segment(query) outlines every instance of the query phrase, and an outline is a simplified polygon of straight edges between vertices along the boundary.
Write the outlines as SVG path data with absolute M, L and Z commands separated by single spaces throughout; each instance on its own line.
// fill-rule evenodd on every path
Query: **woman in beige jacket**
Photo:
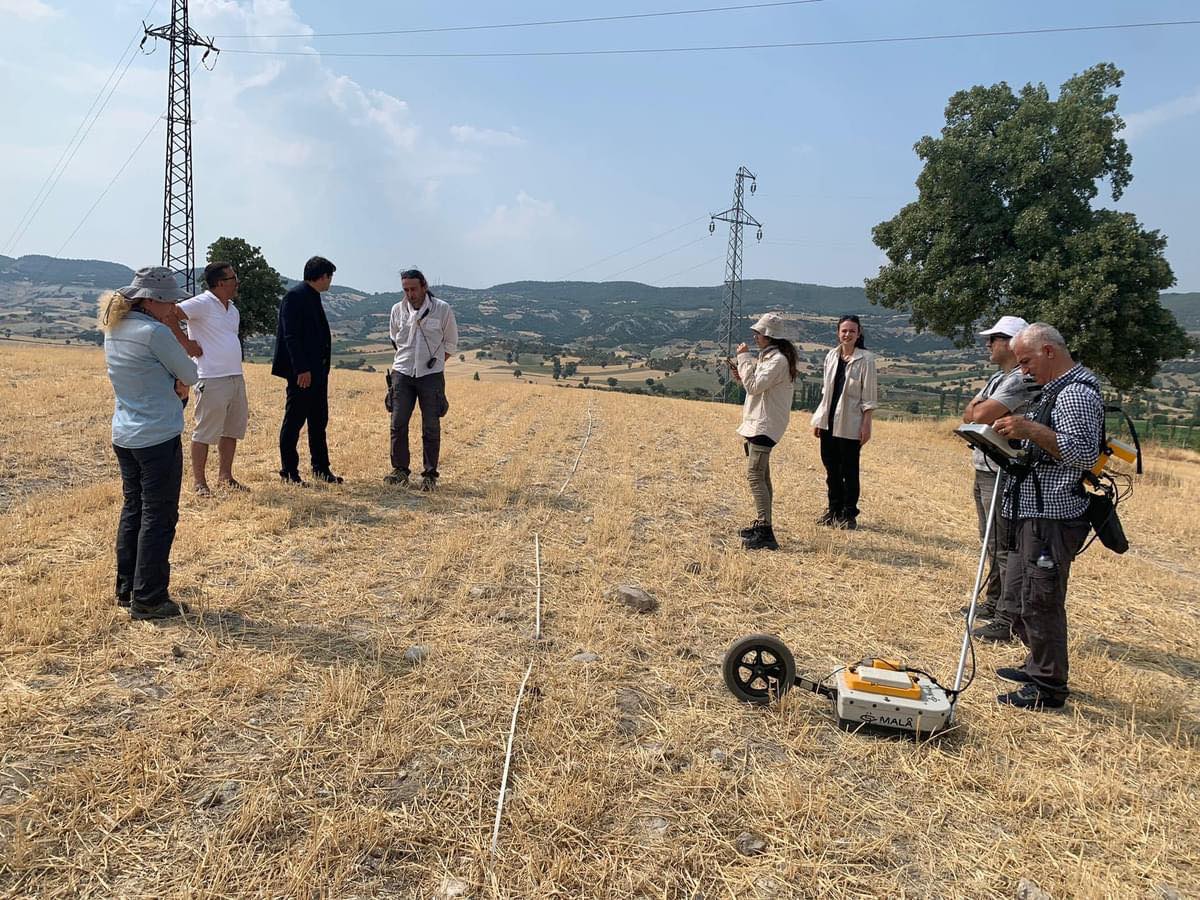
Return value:
M 730 361 L 731 373 L 746 391 L 742 421 L 736 432 L 745 438 L 744 449 L 748 459 L 747 475 L 756 511 L 756 518 L 752 525 L 740 531 L 746 549 L 779 549 L 773 530 L 772 519 L 773 490 L 771 481 L 769 459 L 771 450 L 782 437 L 788 425 L 797 370 L 797 353 L 790 339 L 790 325 L 778 314 L 766 313 L 754 324 L 753 331 L 758 353 L 754 354 L 746 343 L 739 345 L 737 358 Z
M 821 458 L 827 473 L 828 508 L 818 521 L 823 525 L 854 530 L 857 526 L 858 504 L 860 493 L 859 464 L 861 447 L 871 439 L 873 409 L 877 407 L 878 394 L 875 356 L 866 350 L 862 327 L 857 315 L 843 315 L 838 322 L 838 345 L 827 354 L 824 365 L 823 395 L 812 419 L 814 435 L 820 439 Z

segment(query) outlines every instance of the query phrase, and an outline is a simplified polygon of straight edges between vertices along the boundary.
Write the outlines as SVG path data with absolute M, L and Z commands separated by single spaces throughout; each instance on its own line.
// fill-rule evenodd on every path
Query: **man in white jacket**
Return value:
M 444 371 L 445 363 L 457 351 L 458 331 L 453 311 L 447 303 L 434 297 L 422 272 L 417 269 L 409 269 L 400 273 L 405 299 L 394 305 L 390 314 L 389 335 L 396 352 L 391 374 L 391 442 L 390 447 L 392 471 L 385 479 L 385 483 L 407 486 L 410 481 L 409 422 L 416 405 L 421 409 L 423 465 L 421 489 L 429 492 L 436 488 L 440 447 L 440 418 L 447 412 Z

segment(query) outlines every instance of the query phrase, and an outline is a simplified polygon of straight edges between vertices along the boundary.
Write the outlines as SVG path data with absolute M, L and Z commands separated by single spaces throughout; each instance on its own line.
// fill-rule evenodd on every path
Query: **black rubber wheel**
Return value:
M 752 634 L 737 640 L 726 653 L 723 665 L 723 675 L 726 686 L 740 700 L 756 704 L 764 705 L 781 696 L 793 686 L 796 674 L 796 669 L 793 655 L 784 643 L 775 636 L 767 634 Z

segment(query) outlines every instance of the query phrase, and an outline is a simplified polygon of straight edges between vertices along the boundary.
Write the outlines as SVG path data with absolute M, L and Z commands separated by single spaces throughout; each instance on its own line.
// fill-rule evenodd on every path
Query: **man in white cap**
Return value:
M 990 425 L 1004 416 L 1023 414 L 1038 389 L 1023 376 L 1009 342 L 1028 324 L 1023 318 L 1005 315 L 991 327 L 978 334 L 986 340 L 991 360 L 999 369 L 967 406 L 963 414 L 963 422 Z M 991 623 L 975 628 L 973 635 L 987 641 L 1010 642 L 1014 640 L 1012 630 L 1020 600 L 1005 588 L 1010 539 L 1010 522 L 1002 517 L 997 503 L 993 516 L 992 532 L 986 550 L 989 568 L 986 580 L 981 589 L 982 598 L 975 617 L 992 619 Z M 997 467 L 977 448 L 972 460 L 975 469 L 974 494 L 980 539 L 985 536 L 988 513 L 999 473 Z

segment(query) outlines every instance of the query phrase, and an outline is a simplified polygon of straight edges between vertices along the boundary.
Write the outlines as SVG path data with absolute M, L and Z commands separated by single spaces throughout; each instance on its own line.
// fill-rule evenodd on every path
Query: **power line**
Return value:
M 822 2 L 824 0 L 777 0 L 777 2 L 766 2 L 726 6 L 642 13 L 495 24 L 343 32 L 268 34 L 215 35 L 214 38 L 310 38 L 403 35 L 477 31 L 605 22 L 681 16 L 793 6 Z
M 664 258 L 702 241 L 707 240 L 708 234 L 698 238 L 670 250 L 605 277 L 600 281 L 610 281 L 614 279 L 618 276 L 642 267 L 658 260 Z
M 108 76 L 82 118 L 74 133 L 21 217 L 5 245 L 5 250 L 15 249 L 14 245 L 24 236 L 58 183 L 124 77 L 134 57 L 124 60 L 141 32 L 137 32 L 128 42 Z M 89 125 L 88 121 L 124 61 L 125 67 Z M 159 1 L 154 0 L 144 15 L 149 16 Z
M 624 48 L 583 50 L 420 52 L 359 52 L 300 50 L 227 50 L 223 52 L 244 55 L 291 56 L 317 56 L 335 58 L 516 58 L 672 54 L 706 52 L 895 44 L 995 37 L 1003 37 L 1189 26 L 1200 25 L 1200 19 L 1188 20 L 1052 27 L 1007 30 L 869 38 L 704 46 L 692 47 Z
M 652 237 L 591 263 L 573 270 L 560 278 L 559 280 L 566 280 L 575 274 L 603 263 L 653 242 L 695 223 L 707 218 L 707 215 L 702 215 L 658 234 Z
M 5 245 L 6 249 L 10 249 L 20 242 L 24 237 L 62 178 L 116 91 L 136 56 L 136 52 L 125 58 L 132 45 L 132 40 L 118 61 L 54 165 L 17 224 Z M 114 83 L 113 78 L 123 61 L 124 67 Z M 103 102 L 96 108 L 103 96 Z
M 725 258 L 723 254 L 670 274 L 655 280 L 660 283 L 665 282 L 694 270 L 721 260 Z
M 155 119 L 150 128 L 144 135 L 120 167 L 104 189 L 55 253 L 54 257 L 58 257 L 83 226 L 89 218 L 154 131 L 162 120 L 162 116 Z

